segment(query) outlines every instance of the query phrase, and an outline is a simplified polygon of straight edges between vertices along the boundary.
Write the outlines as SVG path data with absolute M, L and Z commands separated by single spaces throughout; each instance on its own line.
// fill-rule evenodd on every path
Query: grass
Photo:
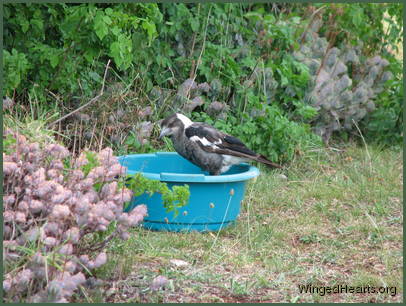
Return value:
M 325 149 L 308 153 L 296 158 L 284 172 L 285 178 L 278 171 L 270 172 L 264 168 L 256 181 L 248 185 L 237 224 L 220 232 L 216 239 L 217 233 L 179 233 L 147 231 L 141 228 L 135 229 L 127 242 L 114 241 L 108 250 L 110 261 L 97 272 L 97 276 L 105 280 L 105 285 L 79 298 L 89 302 L 300 302 L 401 302 L 403 294 L 402 269 L 403 216 L 402 203 L 403 162 L 401 148 L 383 149 L 374 146 L 364 147 L 349 145 L 338 149 Z M 334 294 L 300 293 L 297 285 L 333 286 L 339 284 L 353 286 L 374 286 L 396 287 L 396 295 L 365 293 L 354 294 L 348 293 Z M 156 291 L 149 290 L 152 279 L 160 274 L 170 279 L 165 289 Z M 189 265 L 179 267 L 171 263 L 171 259 L 185 260 Z

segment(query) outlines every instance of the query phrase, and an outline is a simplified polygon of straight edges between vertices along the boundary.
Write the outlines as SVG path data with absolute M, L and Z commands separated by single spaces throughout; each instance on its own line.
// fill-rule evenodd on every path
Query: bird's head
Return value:
M 163 120 L 161 124 L 161 132 L 159 138 L 161 138 L 165 136 L 171 137 L 172 135 L 176 135 L 182 133 L 189 126 L 194 123 L 190 120 L 190 119 L 183 115 L 179 113 L 176 113 L 172 115 Z

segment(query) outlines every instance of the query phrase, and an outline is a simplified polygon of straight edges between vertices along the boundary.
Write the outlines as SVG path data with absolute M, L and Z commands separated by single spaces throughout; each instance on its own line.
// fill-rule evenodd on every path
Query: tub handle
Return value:
M 161 172 L 160 175 L 160 180 L 163 181 L 168 181 L 187 182 L 201 182 L 205 181 L 205 176 L 202 174 L 193 174 L 175 173 L 171 173 Z

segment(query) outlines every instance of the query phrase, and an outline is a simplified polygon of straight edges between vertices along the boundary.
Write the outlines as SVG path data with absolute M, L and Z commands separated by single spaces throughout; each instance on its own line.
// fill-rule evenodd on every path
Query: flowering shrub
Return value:
M 320 37 L 318 33 L 322 25 L 322 21 L 318 19 L 318 21 L 313 23 L 304 37 L 304 42 L 299 51 L 293 53 L 296 59 L 305 64 L 309 69 L 313 85 L 309 87 L 306 93 L 306 98 L 310 105 L 318 111 L 313 124 L 315 133 L 321 136 L 327 144 L 333 132 L 343 130 L 349 131 L 355 128 L 356 124 L 375 110 L 378 96 L 382 92 L 388 89 L 387 82 L 393 78 L 393 74 L 388 69 L 389 61 L 378 55 L 366 59 L 362 52 L 363 43 L 359 42 L 357 46 L 348 46 L 340 48 L 332 47 L 325 37 Z
M 133 193 L 116 179 L 123 175 L 125 169 L 118 162 L 111 149 L 107 148 L 99 152 L 84 152 L 75 160 L 66 148 L 58 144 L 48 144 L 42 149 L 38 143 L 31 143 L 22 135 L 6 130 L 3 136 L 5 147 L 3 155 L 4 190 L 3 201 L 3 237 L 4 275 L 3 288 L 5 301 L 12 302 L 22 301 L 33 302 L 67 302 L 77 288 L 85 282 L 92 269 L 100 267 L 107 262 L 107 254 L 102 250 L 107 242 L 117 236 L 126 240 L 129 236 L 128 229 L 140 223 L 147 212 L 145 205 L 139 205 L 130 212 L 123 212 L 123 205 L 131 199 Z

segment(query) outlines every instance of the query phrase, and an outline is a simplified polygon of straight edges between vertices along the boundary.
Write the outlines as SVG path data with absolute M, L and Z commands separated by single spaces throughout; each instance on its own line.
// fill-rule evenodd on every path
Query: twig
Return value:
M 117 236 L 117 232 L 113 232 L 111 235 L 106 238 L 101 242 L 92 246 L 90 246 L 86 248 L 81 250 L 83 252 L 94 252 L 98 251 L 106 246 L 108 242 L 110 242 L 113 238 Z
M 96 122 L 94 124 L 91 138 L 90 140 L 89 149 L 91 149 L 91 147 L 95 133 L 95 131 L 97 124 L 97 119 L 96 117 Z
M 194 56 L 193 55 L 194 50 L 195 46 L 196 36 L 197 36 L 197 32 L 194 32 L 193 37 L 191 50 L 189 56 L 190 57 Z M 198 7 L 197 16 L 201 15 L 200 14 L 200 11 L 201 5 L 199 2 Z M 192 70 L 195 68 L 193 66 Z M 191 72 L 190 74 L 192 74 L 192 71 Z
M 372 172 L 372 162 L 370 154 L 368 148 L 367 144 L 362 133 L 354 119 L 352 119 L 353 122 L 357 129 L 364 144 L 369 161 L 369 163 L 371 174 Z
M 216 243 L 220 233 L 223 228 L 224 222 L 228 212 L 229 208 L 233 195 L 231 193 L 229 199 L 226 209 L 226 210 L 223 217 L 220 228 L 217 233 L 211 247 L 210 247 L 209 251 L 210 253 Z
M 77 129 L 77 122 L 75 122 L 75 126 L 73 138 L 73 154 L 75 154 L 76 149 L 76 145 L 77 139 L 76 141 Z M 80 151 L 79 149 L 78 151 Z
M 194 75 L 187 92 L 187 99 L 189 99 L 190 95 L 190 91 L 193 84 L 195 80 L 197 75 L 197 71 L 201 62 L 201 60 L 203 53 L 205 49 L 207 33 L 207 29 L 211 12 L 212 6 L 210 6 L 208 14 L 206 21 L 203 43 L 201 51 L 197 61 L 196 66 L 194 73 Z
M 195 46 L 195 43 L 197 32 L 194 32 L 192 41 L 192 45 L 191 50 L 189 56 L 190 57 L 194 56 L 193 55 L 194 50 Z
M 168 66 L 168 70 L 171 72 L 173 80 L 175 80 L 175 75 L 173 71 L 170 66 Z
M 247 222 L 248 244 L 251 249 L 252 249 L 251 231 L 250 229 L 251 229 L 250 217 L 251 207 L 250 208 L 251 204 L 252 194 L 254 189 L 254 185 L 252 185 L 248 196 L 247 205 Z
M 310 17 L 310 19 L 309 23 L 308 23 L 306 28 L 302 34 L 300 40 L 300 45 L 302 45 L 305 37 L 310 27 L 313 23 L 316 16 L 321 10 L 325 8 L 325 6 L 321 6 L 320 8 L 314 11 Z
M 111 60 L 108 60 L 105 70 L 102 85 L 102 87 L 99 94 L 95 97 L 90 100 L 90 101 L 64 116 L 51 123 L 48 127 L 49 127 L 65 119 L 75 113 L 79 111 L 98 100 L 104 93 L 105 83 L 106 78 L 108 69 L 110 64 Z
M 79 145 L 79 150 L 81 150 L 82 146 L 82 137 L 83 129 L 82 131 L 83 127 L 83 120 L 81 116 L 80 120 L 79 135 L 79 141 L 78 139 Z
M 190 79 L 194 79 L 195 76 L 195 72 L 196 62 L 193 58 L 191 68 L 189 76 Z M 189 89 L 190 91 L 190 88 Z
M 326 51 L 324 55 L 316 73 L 316 79 L 317 79 L 322 68 L 323 68 L 328 55 L 334 44 L 337 36 L 341 31 L 337 31 L 339 32 L 334 32 L 332 35 L 332 37 L 326 49 Z
M 106 122 L 104 122 L 104 123 L 101 134 L 100 138 L 99 147 L 99 151 L 103 150 L 102 149 L 103 141 L 104 133 L 106 126 Z

